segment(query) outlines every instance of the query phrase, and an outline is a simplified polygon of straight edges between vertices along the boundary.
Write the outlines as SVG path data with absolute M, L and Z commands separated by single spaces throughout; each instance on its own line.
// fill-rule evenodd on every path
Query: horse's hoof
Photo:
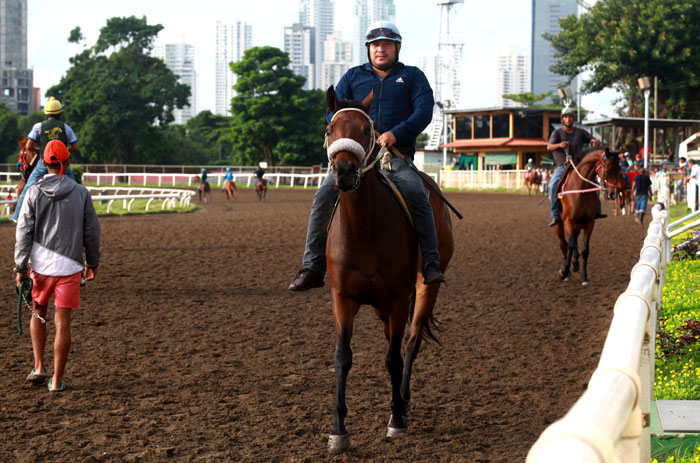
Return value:
M 392 427 L 391 424 L 393 420 L 393 415 L 391 415 L 387 431 L 386 437 L 394 437 L 399 435 L 404 434 L 407 432 L 407 428 L 405 427 L 400 428 L 396 427 Z M 408 422 L 407 421 L 407 417 L 405 415 L 404 418 L 404 423 Z
M 559 276 L 562 281 L 564 281 L 568 280 L 568 276 L 569 274 L 567 271 L 566 273 L 562 270 L 561 269 L 558 273 Z
M 579 271 L 579 267 L 578 265 L 574 265 L 572 268 L 573 273 L 574 272 L 578 272 Z
M 329 435 L 328 446 L 330 452 L 337 453 L 341 453 L 348 449 L 350 445 L 349 433 L 342 435 Z
M 587 286 L 589 285 L 589 281 L 585 280 L 587 281 L 582 281 L 582 286 Z

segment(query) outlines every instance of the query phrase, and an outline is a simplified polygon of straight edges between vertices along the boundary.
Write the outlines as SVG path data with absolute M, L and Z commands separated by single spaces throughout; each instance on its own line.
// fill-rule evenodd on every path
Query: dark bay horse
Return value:
M 211 191 L 210 184 L 206 180 L 202 182 L 199 176 L 194 175 L 193 180 L 198 183 L 197 190 L 198 195 L 200 203 L 204 202 L 206 204 L 211 198 Z
M 236 200 L 237 198 L 237 192 L 235 184 L 233 180 L 229 180 L 225 182 L 224 186 L 224 190 L 227 195 L 228 200 Z
M 612 186 L 615 190 L 615 215 L 633 215 L 633 203 L 630 186 L 628 184 L 627 176 L 621 173 L 619 181 Z
M 578 271 L 579 265 L 578 236 L 583 230 L 583 248 L 581 252 L 583 263 L 581 270 L 582 285 L 588 285 L 587 263 L 588 259 L 590 238 L 594 227 L 596 214 L 599 200 L 598 192 L 605 187 L 599 187 L 594 181 L 596 174 L 606 188 L 614 187 L 620 179 L 620 169 L 616 152 L 610 152 L 607 148 L 593 150 L 587 153 L 575 168 L 564 181 L 561 194 L 562 212 L 561 216 L 562 220 L 554 227 L 564 259 L 563 267 L 559 272 L 559 277 L 563 280 L 569 277 L 573 258 L 573 271 Z
M 533 169 L 525 175 L 525 184 L 528 190 L 529 197 L 533 188 L 537 191 L 537 190 L 541 185 L 542 181 L 542 177 L 540 171 Z
M 256 179 L 256 182 L 255 187 L 256 191 L 259 201 L 261 201 L 265 200 L 267 191 L 268 188 L 267 183 L 264 179 Z
M 368 114 L 373 100 L 373 92 L 361 103 L 338 100 L 332 86 L 326 93 L 327 106 L 334 114 L 326 133 L 330 162 L 339 194 L 339 201 L 332 217 L 328 235 L 326 254 L 337 339 L 334 359 L 336 384 L 332 431 L 329 437 L 329 450 L 340 453 L 349 447 L 349 434 L 345 426 L 346 408 L 346 380 L 352 364 L 351 340 L 354 318 L 361 305 L 371 305 L 384 326 L 384 334 L 389 344 L 385 362 L 391 381 L 391 416 L 388 426 L 388 438 L 406 432 L 412 366 L 424 338 L 436 339 L 430 329 L 434 323 L 433 310 L 440 286 L 423 284 L 417 239 L 410 222 L 390 189 L 381 183 L 375 165 L 377 152 L 373 124 Z M 441 270 L 445 270 L 453 254 L 454 244 L 449 210 L 436 194 L 431 193 L 430 198 L 438 236 Z M 402 356 L 402 339 L 408 322 L 410 326 L 405 346 L 405 364 Z M 424 176 L 424 182 L 431 181 Z

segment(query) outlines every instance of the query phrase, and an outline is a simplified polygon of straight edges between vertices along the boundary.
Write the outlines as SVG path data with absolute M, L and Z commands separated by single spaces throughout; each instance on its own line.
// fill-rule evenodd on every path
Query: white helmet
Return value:
M 533 160 L 534 159 L 530 158 L 529 157 L 528 162 L 532 163 L 530 162 L 533 162 Z
M 388 40 L 401 43 L 402 38 L 398 29 L 394 24 L 388 21 L 381 20 L 373 23 L 369 26 L 365 35 L 365 45 L 378 40 Z

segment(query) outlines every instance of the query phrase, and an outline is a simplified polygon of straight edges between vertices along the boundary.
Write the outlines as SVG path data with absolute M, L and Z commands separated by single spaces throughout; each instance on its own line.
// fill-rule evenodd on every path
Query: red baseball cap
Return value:
M 70 158 L 70 152 L 63 142 L 59 140 L 51 140 L 46 146 L 44 152 L 44 163 L 52 163 L 61 162 L 61 170 L 60 175 L 64 174 L 63 173 L 63 163 Z

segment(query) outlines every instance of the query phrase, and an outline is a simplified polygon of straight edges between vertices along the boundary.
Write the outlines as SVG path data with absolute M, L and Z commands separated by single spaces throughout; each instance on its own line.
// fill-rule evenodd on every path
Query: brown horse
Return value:
M 194 181 L 198 183 L 197 189 L 200 205 L 203 201 L 205 204 L 211 199 L 211 190 L 209 182 L 205 181 L 201 181 L 200 177 L 195 175 L 193 178 Z
M 268 187 L 267 185 L 267 181 L 262 179 L 258 179 L 257 178 L 255 187 L 256 191 L 259 201 L 261 201 L 265 200 Z
M 612 187 L 615 189 L 615 215 L 633 215 L 633 202 L 630 188 L 628 185 L 628 181 L 625 175 L 621 173 L 619 182 Z
M 594 183 L 596 174 L 607 187 L 616 185 L 620 177 L 620 169 L 616 153 L 610 151 L 606 148 L 593 150 L 587 153 L 575 168 L 565 179 L 562 189 L 561 198 L 562 208 L 561 221 L 555 227 L 555 231 L 560 243 L 560 248 L 564 258 L 563 266 L 559 273 L 559 277 L 563 280 L 569 278 L 573 258 L 573 272 L 578 271 L 579 267 L 578 236 L 583 230 L 583 248 L 581 254 L 584 262 L 581 269 L 582 285 L 588 285 L 587 263 L 589 254 L 589 245 L 599 201 L 598 192 L 603 188 Z M 614 196 L 613 192 L 608 196 Z
M 334 115 L 326 132 L 328 147 L 338 146 L 339 150 L 331 158 L 330 162 L 339 194 L 339 201 L 332 217 L 328 234 L 326 256 L 331 289 L 333 312 L 337 336 L 334 360 L 336 380 L 336 394 L 334 403 L 332 432 L 329 438 L 329 450 L 339 453 L 349 447 L 349 435 L 344 423 L 347 413 L 346 400 L 346 381 L 352 362 L 351 340 L 354 318 L 362 304 L 371 305 L 384 326 L 384 334 L 389 343 L 385 364 L 391 380 L 391 414 L 387 435 L 391 437 L 405 432 L 407 425 L 407 405 L 410 398 L 410 379 L 412 366 L 424 338 L 436 339 L 430 329 L 434 323 L 433 310 L 440 287 L 436 284 L 424 285 L 420 269 L 417 239 L 411 224 L 391 190 L 381 183 L 375 166 L 377 149 L 371 149 L 375 144 L 373 124 L 368 114 L 373 100 L 373 91 L 362 103 L 338 100 L 331 86 L 326 95 L 327 106 Z M 441 270 L 445 270 L 453 253 L 454 245 L 449 211 L 436 194 L 430 194 L 438 238 Z M 411 327 L 405 346 L 405 365 L 401 354 L 402 339 L 408 321 Z M 424 175 L 424 182 L 432 181 Z
M 535 169 L 533 169 L 525 175 L 525 184 L 528 190 L 529 197 L 533 188 L 537 191 L 541 185 L 542 179 L 540 172 Z
M 21 175 L 17 186 L 15 190 L 16 198 L 19 198 L 24 188 L 29 177 L 36 166 L 39 159 L 38 152 L 36 151 L 28 151 L 26 147 L 27 139 L 21 136 L 20 135 L 18 143 L 20 150 L 18 157 L 19 167 Z M 16 203 L 11 206 L 11 212 L 15 211 Z
M 228 200 L 236 200 L 237 198 L 237 192 L 235 184 L 232 180 L 229 180 L 225 182 L 224 186 L 224 190 L 227 195 Z

